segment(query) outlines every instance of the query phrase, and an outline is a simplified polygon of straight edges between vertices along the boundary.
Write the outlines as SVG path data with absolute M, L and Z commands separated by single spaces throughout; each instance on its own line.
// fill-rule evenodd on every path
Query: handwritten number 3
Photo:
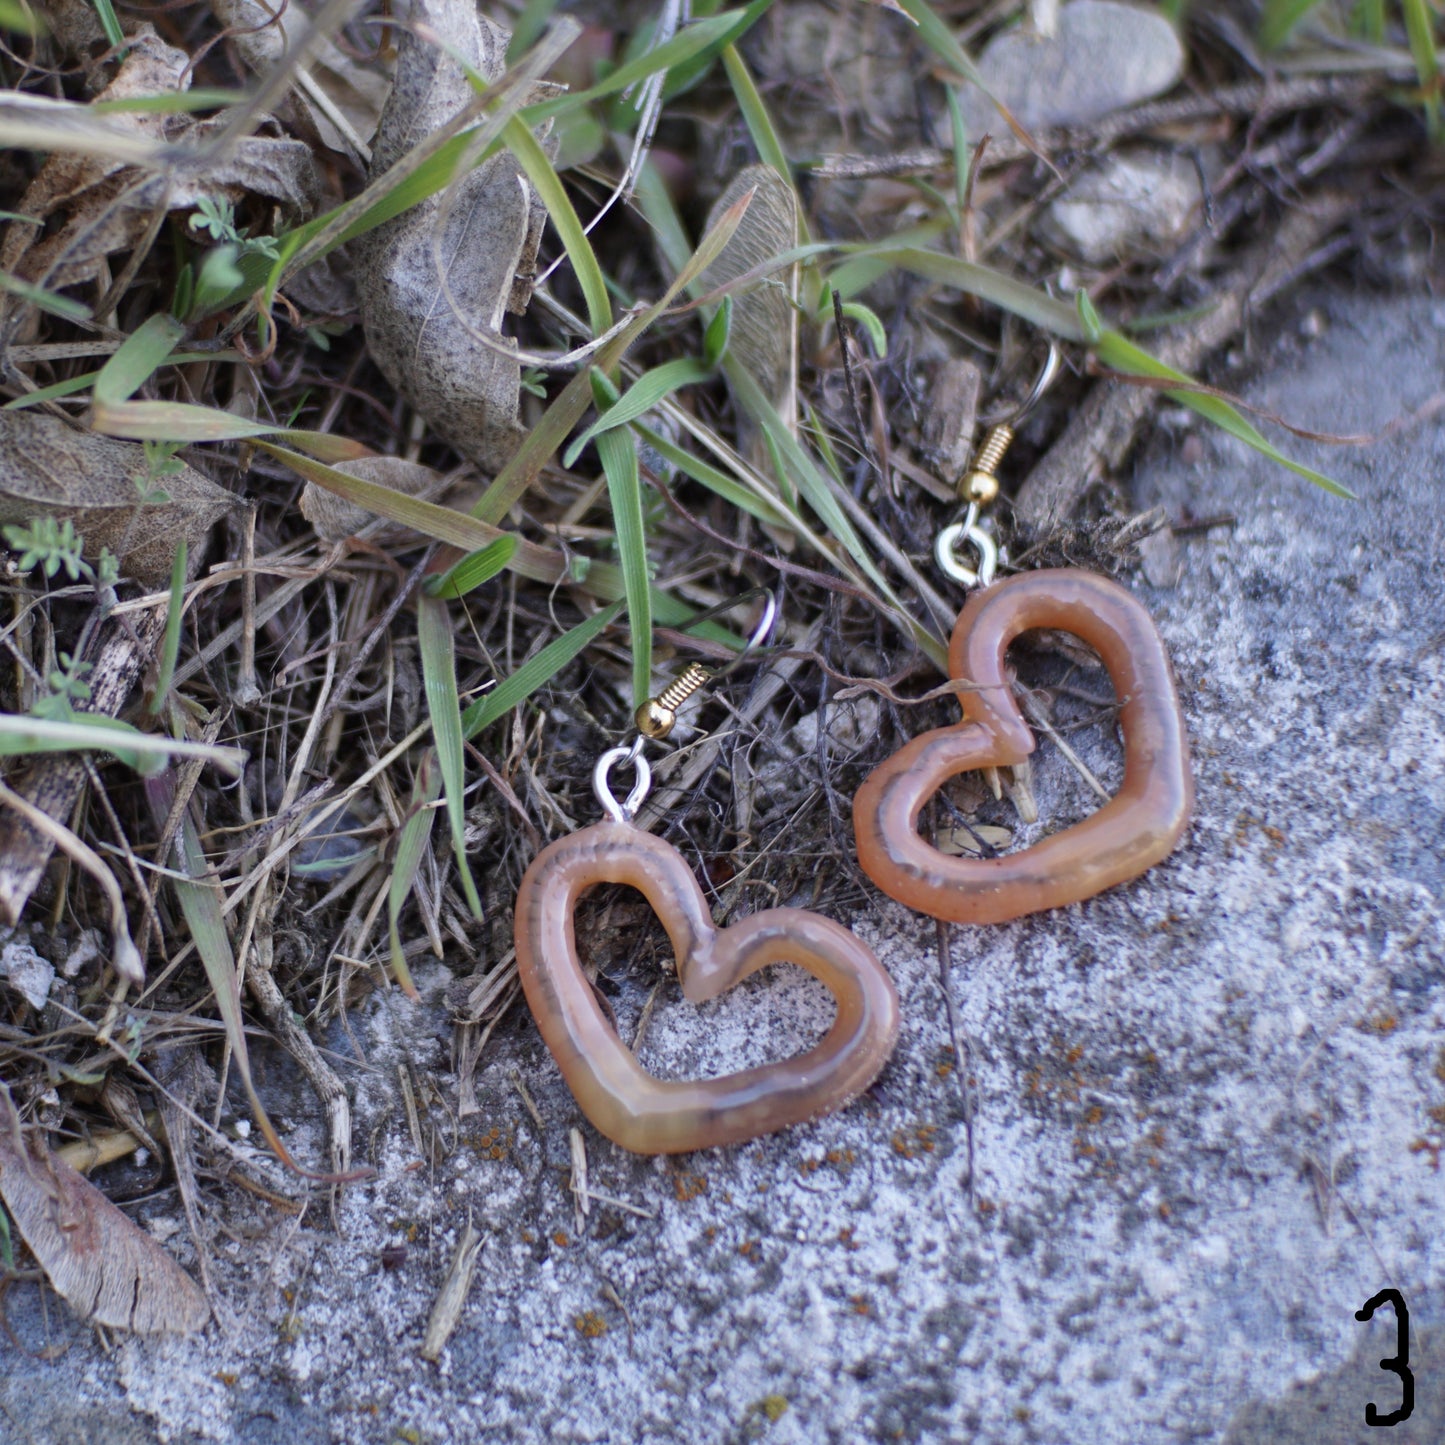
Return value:
M 1381 1290 L 1367 1301 L 1364 1307 L 1355 1313 L 1356 1319 L 1362 1322 L 1370 1321 L 1378 1307 L 1387 1303 L 1393 1308 L 1397 1323 L 1397 1355 L 1380 1360 L 1381 1369 L 1400 1376 L 1402 1388 L 1402 1402 L 1400 1408 L 1387 1415 L 1381 1415 L 1373 1402 L 1366 1403 L 1364 1420 L 1368 1426 L 1382 1427 L 1395 1425 L 1409 1418 L 1414 1408 L 1414 1377 L 1409 1368 L 1409 1314 L 1404 1299 L 1397 1289 L 1387 1288 Z

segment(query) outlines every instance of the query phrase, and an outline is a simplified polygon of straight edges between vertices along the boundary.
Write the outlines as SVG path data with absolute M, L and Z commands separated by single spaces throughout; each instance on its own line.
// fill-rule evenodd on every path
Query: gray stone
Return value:
M 1114 153 L 1072 181 L 1067 190 L 1047 207 L 1041 222 L 1043 237 L 1088 263 L 1100 266 L 1143 249 L 1158 250 L 1181 239 L 1196 220 L 1203 193 L 1198 173 L 1192 161 L 1180 155 L 1138 150 Z
M 0 978 L 5 978 L 35 1010 L 43 1009 L 48 1000 L 50 986 L 55 976 L 54 967 L 27 942 L 13 939 L 0 949 Z
M 1181 78 L 1184 68 L 1184 50 L 1172 25 L 1157 12 L 1114 0 L 1073 0 L 1059 11 L 1057 31 L 1049 37 L 1018 28 L 1006 31 L 988 43 L 977 64 L 990 90 L 1026 129 L 1085 124 L 1169 90 Z M 971 137 L 1006 124 L 986 95 L 976 86 L 966 86 L 960 97 Z
M 855 923 L 893 970 L 905 1010 L 900 1048 L 876 1088 L 846 1113 L 744 1147 L 662 1162 L 627 1157 L 587 1130 L 590 1187 L 646 1214 L 598 1201 L 579 1230 L 567 1186 L 568 1130 L 580 1117 L 531 1026 L 514 1018 L 494 1034 L 476 1084 L 480 1113 L 456 1124 L 439 1104 L 429 1118 L 454 1149 L 422 1168 L 395 1091 L 403 1060 L 451 1100 L 443 968 L 419 969 L 422 1004 L 378 997 L 349 1020 L 367 1062 L 352 1069 L 359 1154 L 379 1175 L 345 1194 L 338 1236 L 315 1205 L 300 1224 L 231 1189 L 207 1204 L 225 1329 L 185 1342 L 122 1341 L 109 1356 L 62 1316 L 63 1357 L 49 1365 L 5 1347 L 0 1406 L 31 1419 L 111 1419 L 89 1437 L 127 1442 L 127 1408 L 163 1441 L 617 1441 L 988 1441 L 988 1445 L 1438 1441 L 1445 1328 L 1445 1192 L 1435 1165 L 1445 1147 L 1445 735 L 1445 597 L 1439 569 L 1445 550 L 1445 419 L 1437 414 L 1367 450 L 1288 446 L 1353 487 L 1358 502 L 1336 501 L 1214 431 L 1200 430 L 1202 464 L 1159 453 L 1138 467 L 1137 500 L 1179 517 L 1233 514 L 1234 526 L 1178 536 L 1183 574 L 1170 592 L 1134 588 L 1152 608 L 1176 662 L 1194 750 L 1198 812 L 1183 848 L 1144 878 L 1084 904 L 1001 927 L 953 929 L 949 985 L 966 1054 L 967 1108 L 954 1061 L 934 923 L 877 900 Z M 1313 340 L 1281 325 L 1249 400 L 1309 427 L 1372 432 L 1430 399 L 1445 364 L 1445 338 L 1422 299 L 1315 298 L 1331 323 Z M 657 1070 L 732 1069 L 800 1045 L 828 1016 L 812 985 L 789 973 L 757 980 L 696 1012 L 662 989 L 644 1057 Z M 1353 1313 L 1386 1283 L 1404 1292 L 1415 1329 L 1419 1418 L 1386 1432 L 1364 1426 L 1365 1402 L 1393 1409 L 1399 1387 L 1375 1362 L 1395 1352 L 1388 1309 L 1364 1326 Z M 416 1358 L 431 1303 L 468 1210 L 488 1238 L 468 1309 L 436 1369 Z M 1042 821 L 1017 830 L 1023 842 L 1088 810 L 1086 789 L 1046 742 L 1032 773 Z M 622 960 L 607 981 L 624 1031 L 633 1028 L 655 973 Z M 1117 783 L 1120 762 L 1108 729 L 1083 727 L 1067 738 L 1105 782 Z M 277 1101 L 302 1160 L 324 1157 L 314 1103 Z M 42 1342 L 33 1285 L 11 1285 L 5 1309 L 32 1347 Z M 523 1078 L 544 1122 L 534 1125 L 511 1079 Z M 0 1413 L 0 1439 L 55 1439 L 11 1426 Z M 406 1243 L 406 1262 L 383 1269 L 382 1248 Z M 338 1060 L 356 1056 L 340 1028 L 330 1042 Z M 294 1068 L 261 1056 L 272 1085 Z

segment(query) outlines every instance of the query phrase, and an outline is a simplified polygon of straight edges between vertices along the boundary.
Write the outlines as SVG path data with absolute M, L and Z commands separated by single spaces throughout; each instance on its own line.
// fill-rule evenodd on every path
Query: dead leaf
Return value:
M 394 490 L 405 495 L 434 500 L 447 485 L 447 478 L 429 467 L 397 457 L 378 456 L 337 463 L 335 469 L 347 475 Z M 320 540 L 328 543 L 337 542 L 354 535 L 376 519 L 376 514 L 312 482 L 307 482 L 299 502 L 301 513 L 313 526 Z
M 364 164 L 371 158 L 367 143 L 375 132 L 389 90 L 385 78 L 352 59 L 325 35 L 310 39 L 309 61 L 304 71 L 298 69 L 290 99 L 300 129 L 334 152 L 357 155 Z M 275 0 L 212 0 L 212 9 L 220 22 L 232 32 L 231 39 L 247 68 L 260 75 L 267 75 L 307 38 L 311 23 L 298 4 Z
M 502 468 L 523 436 L 518 417 L 520 366 L 507 355 L 517 344 L 500 332 L 506 310 L 524 308 L 529 291 L 514 294 L 515 277 L 530 273 L 546 215 L 512 157 L 504 151 L 460 178 L 453 184 L 355 242 L 362 315 L 370 352 L 390 382 L 441 436 L 490 473 Z M 401 40 L 394 87 L 376 133 L 370 177 L 375 180 L 426 137 L 458 115 L 475 97 L 463 70 L 447 54 L 408 31 Z M 412 22 L 423 22 L 490 82 L 503 75 L 509 33 L 477 14 L 475 0 L 420 0 L 413 8 Z M 438 273 L 438 257 L 446 272 L 450 302 Z M 476 331 L 486 332 L 494 344 L 478 339 Z
M 797 322 L 797 268 L 796 263 L 733 292 L 733 307 L 728 353 L 731 361 L 757 381 L 789 428 L 796 432 Z M 751 190 L 754 196 L 734 235 L 701 279 L 700 286 L 710 292 L 795 247 L 797 240 L 796 196 L 791 185 L 770 166 L 755 163 L 739 172 L 714 204 L 704 230 L 711 230 L 727 210 Z M 739 410 L 739 428 L 751 460 L 767 469 L 767 451 L 755 422 Z
M 947 856 L 983 857 L 985 846 L 1001 853 L 1013 843 L 1013 833 L 1006 828 L 980 824 L 971 826 L 961 826 L 941 829 L 935 837 L 934 846 Z
M 195 1332 L 204 1326 L 211 1313 L 204 1294 L 166 1252 L 102 1194 L 49 1150 L 35 1131 L 26 1134 L 7 1088 L 0 1083 L 0 1195 L 19 1232 L 57 1292 L 87 1321 L 143 1334 Z
M 26 138 L 38 148 L 52 151 L 16 208 L 27 220 L 10 221 L 0 245 L 0 269 L 29 282 L 57 289 L 94 280 L 110 255 L 129 250 L 139 241 L 159 205 L 171 211 L 193 209 L 202 198 L 240 201 L 253 194 L 277 204 L 287 222 L 307 219 L 319 200 L 320 186 L 309 146 L 279 135 L 248 135 L 221 153 L 188 161 L 176 148 L 203 147 L 226 122 L 224 117 L 198 122 L 191 116 L 128 112 L 97 117 L 84 107 L 15 94 L 8 98 Z M 166 94 L 189 87 L 188 55 L 160 41 L 150 25 L 140 25 L 128 40 L 129 51 L 114 80 L 97 98 L 105 103 Z M 11 297 L 0 299 L 0 316 L 20 314 L 23 303 Z
M 106 546 L 120 559 L 124 571 L 147 587 L 160 586 L 169 578 L 177 545 L 184 540 L 191 548 L 239 501 L 230 493 L 183 463 L 176 472 L 153 477 L 142 446 L 75 430 L 57 418 L 24 412 L 0 412 L 0 524 L 24 524 L 41 516 L 70 521 L 85 541 L 84 556 L 93 563 Z M 165 499 L 145 502 L 146 493 L 163 492 Z

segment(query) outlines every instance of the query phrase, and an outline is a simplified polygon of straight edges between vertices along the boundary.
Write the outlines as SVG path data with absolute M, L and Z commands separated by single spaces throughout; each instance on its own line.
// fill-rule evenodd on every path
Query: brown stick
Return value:
M 1152 389 L 1109 380 L 1094 387 L 1055 443 L 1020 488 L 1015 503 L 1016 518 L 1028 537 L 1045 535 L 1067 519 L 1080 499 L 1099 479 L 1120 465 L 1158 394 Z M 1217 306 L 1185 332 L 1167 337 L 1155 351 L 1159 359 L 1174 368 L 1190 373 L 1242 328 L 1252 308 L 1263 305 L 1306 271 L 1318 246 L 1350 212 L 1353 204 L 1346 196 L 1330 194 L 1289 213 L 1276 231 L 1249 251 L 1219 289 Z

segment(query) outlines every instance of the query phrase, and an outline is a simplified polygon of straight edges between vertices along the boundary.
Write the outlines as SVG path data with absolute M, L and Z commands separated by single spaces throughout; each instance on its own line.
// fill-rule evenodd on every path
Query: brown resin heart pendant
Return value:
M 1186 828 L 1194 797 L 1185 730 L 1167 652 L 1146 610 L 1119 584 L 1080 569 L 1054 569 L 1023 574 L 984 588 L 971 596 L 955 627 L 950 644 L 950 674 L 971 687 L 960 694 L 963 722 L 916 738 L 872 773 L 854 798 L 854 817 L 859 863 L 881 890 L 909 907 L 943 920 L 977 924 L 999 922 L 1085 899 L 1144 872 L 1171 852 Z M 1073 633 L 1100 653 L 1117 693 L 1125 752 L 1124 780 L 1116 796 L 1087 818 L 1011 855 L 976 859 L 948 857 L 920 838 L 916 827 L 923 806 L 948 778 L 973 769 L 1018 764 L 1034 750 L 1035 740 L 1019 711 L 1003 673 L 1006 648 L 1017 635 L 1040 627 Z
M 680 853 L 668 844 L 624 821 L 595 824 L 549 845 L 528 867 L 517 897 L 514 928 L 519 973 L 533 1016 L 581 1109 L 600 1132 L 631 1151 L 644 1154 L 678 1153 L 744 1141 L 843 1107 L 871 1084 L 892 1052 L 899 1025 L 898 999 L 891 981 L 871 950 L 843 926 L 808 911 L 786 908 L 763 911 L 720 931 L 714 927 L 703 895 Z M 711 1079 L 685 1082 L 661 1081 L 644 1070 L 604 1015 L 578 960 L 574 920 L 575 905 L 586 890 L 600 883 L 626 884 L 641 891 L 661 920 L 674 947 L 683 993 L 692 1003 L 712 999 L 770 963 L 794 962 L 825 983 L 837 1002 L 837 1017 L 821 1043 L 798 1057 Z

